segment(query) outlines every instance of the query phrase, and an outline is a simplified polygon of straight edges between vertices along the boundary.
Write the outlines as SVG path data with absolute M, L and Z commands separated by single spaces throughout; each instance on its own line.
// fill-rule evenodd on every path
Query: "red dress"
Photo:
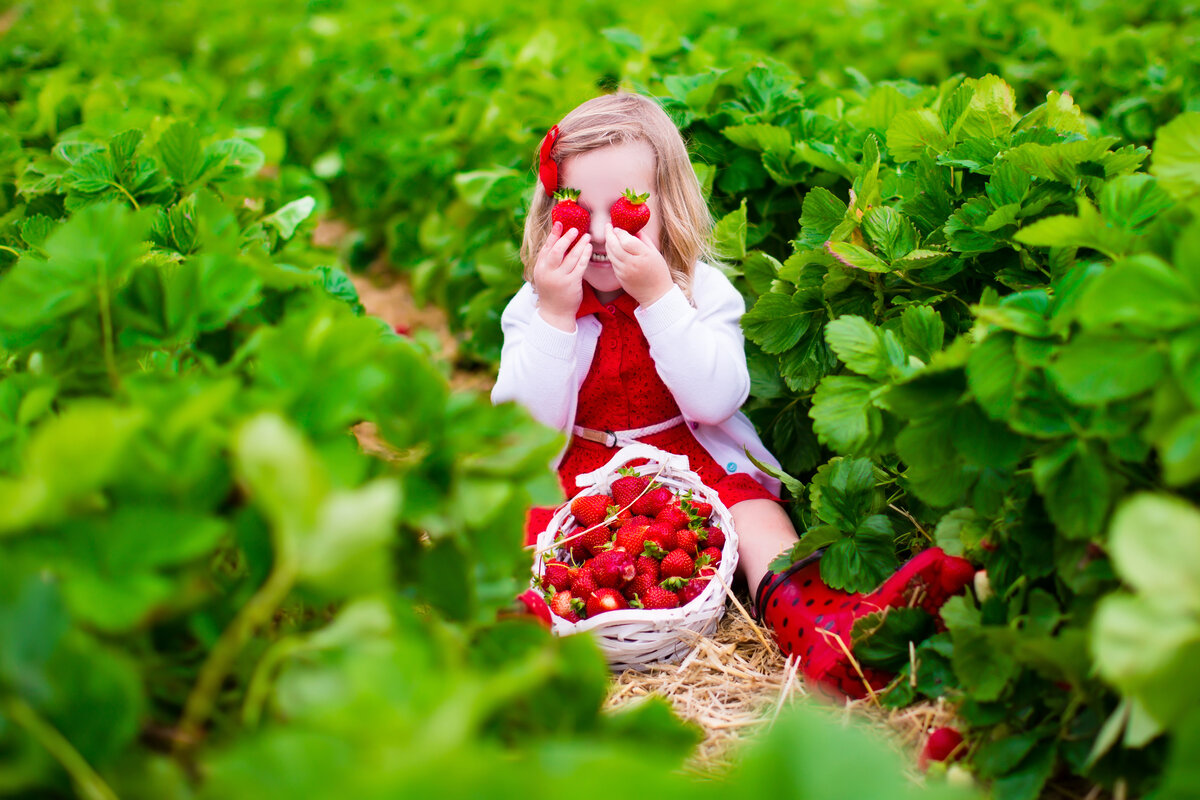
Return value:
M 602 327 L 591 366 L 579 393 L 575 424 L 590 429 L 620 431 L 644 427 L 668 420 L 681 414 L 676 401 L 657 373 L 649 351 L 649 345 L 634 314 L 639 303 L 625 292 L 606 305 L 597 299 L 591 286 L 585 283 L 583 300 L 576 318 L 595 314 Z M 688 456 L 690 469 L 698 474 L 703 482 L 716 491 L 727 508 L 747 499 L 780 500 L 745 472 L 728 473 L 697 441 L 688 423 L 684 422 L 661 432 L 642 437 L 640 441 L 665 451 Z M 573 497 L 579 490 L 575 482 L 576 476 L 604 466 L 619 449 L 573 436 L 558 468 L 558 476 L 566 497 Z M 531 511 L 527 536 L 530 542 L 545 528 L 554 509 L 535 508 Z

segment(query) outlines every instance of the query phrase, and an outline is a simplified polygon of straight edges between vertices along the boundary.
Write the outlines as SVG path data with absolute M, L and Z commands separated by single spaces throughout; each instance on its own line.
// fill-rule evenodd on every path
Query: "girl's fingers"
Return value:
M 590 234 L 584 234 L 581 238 L 577 229 L 572 228 L 562 235 L 552 247 L 549 253 L 550 259 L 553 266 L 561 265 L 565 254 L 578 239 L 581 244 L 590 239 Z
M 593 251 L 590 241 L 584 241 L 580 246 L 577 251 L 572 251 L 576 259 L 569 269 L 569 273 L 572 279 L 582 276 L 588 265 Z

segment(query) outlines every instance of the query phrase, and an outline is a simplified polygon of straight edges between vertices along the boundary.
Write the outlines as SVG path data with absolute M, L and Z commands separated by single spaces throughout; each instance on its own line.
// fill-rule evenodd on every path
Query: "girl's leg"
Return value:
M 790 518 L 778 502 L 765 499 L 750 499 L 735 503 L 730 510 L 738 536 L 738 561 L 739 569 L 752 593 L 766 575 L 770 563 L 785 550 L 791 548 L 797 541 L 798 537 Z

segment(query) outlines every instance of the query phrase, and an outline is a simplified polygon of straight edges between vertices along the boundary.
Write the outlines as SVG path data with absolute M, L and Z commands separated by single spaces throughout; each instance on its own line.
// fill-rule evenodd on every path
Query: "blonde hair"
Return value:
M 694 266 L 698 260 L 712 261 L 709 239 L 713 221 L 690 161 L 685 143 L 673 121 L 655 101 L 645 96 L 625 92 L 595 97 L 576 107 L 559 122 L 559 136 L 550 154 L 560 166 L 569 158 L 608 146 L 643 140 L 649 145 L 655 157 L 655 186 L 649 190 L 656 194 L 661 217 L 661 249 L 675 283 L 690 297 Z M 520 253 L 526 280 L 530 280 L 534 264 L 551 226 L 551 212 L 555 202 L 538 180 L 526 220 Z

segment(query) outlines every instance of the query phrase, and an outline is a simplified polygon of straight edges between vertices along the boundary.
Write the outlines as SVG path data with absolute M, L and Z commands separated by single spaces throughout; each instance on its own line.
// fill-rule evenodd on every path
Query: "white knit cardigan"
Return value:
M 698 262 L 692 284 L 693 306 L 677 285 L 652 305 L 634 310 L 659 375 L 672 394 L 697 440 L 729 473 L 744 471 L 778 496 L 781 483 L 755 466 L 745 453 L 776 469 L 779 462 L 766 450 L 749 419 L 739 409 L 749 395 L 750 382 L 740 321 L 746 307 L 740 293 L 717 268 Z M 514 400 L 527 408 L 536 419 L 551 427 L 568 433 L 574 426 L 578 394 L 590 368 L 601 329 L 600 321 L 590 315 L 578 319 L 575 332 L 566 333 L 548 324 L 537 312 L 535 291 L 527 282 L 508 304 L 502 315 L 503 344 L 498 378 L 491 394 L 493 404 Z M 565 449 L 554 459 L 557 467 Z

